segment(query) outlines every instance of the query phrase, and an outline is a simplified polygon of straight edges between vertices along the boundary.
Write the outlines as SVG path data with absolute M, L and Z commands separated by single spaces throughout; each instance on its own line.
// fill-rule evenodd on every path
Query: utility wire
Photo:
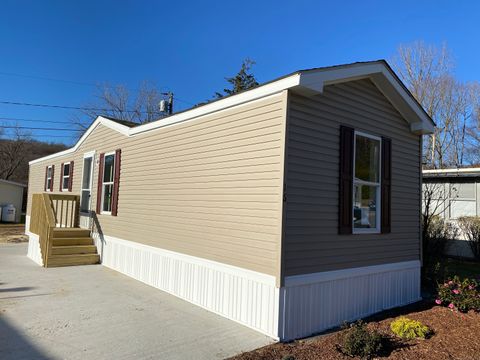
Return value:
M 4 117 L 0 117 L 0 120 L 17 121 L 35 122 L 50 123 L 68 124 L 72 124 L 72 122 L 66 121 L 57 121 L 49 120 L 35 119 L 17 118 Z
M 71 131 L 80 132 L 85 130 L 76 129 L 60 128 L 49 128 L 35 127 L 15 126 L 1 126 L 1 128 L 10 129 L 18 129 L 33 130 L 37 130 L 56 131 Z

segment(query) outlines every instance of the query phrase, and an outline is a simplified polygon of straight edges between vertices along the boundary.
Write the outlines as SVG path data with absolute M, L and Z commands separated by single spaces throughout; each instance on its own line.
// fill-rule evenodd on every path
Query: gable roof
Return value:
M 224 97 L 190 109 L 182 111 L 156 121 L 140 125 L 135 123 L 127 122 L 103 116 L 97 118 L 73 147 L 64 151 L 31 161 L 30 164 L 74 152 L 99 123 L 128 136 L 134 136 L 138 134 L 183 122 L 193 120 L 206 115 L 263 98 L 276 95 L 287 89 L 300 93 L 306 96 L 312 96 L 323 93 L 324 87 L 329 85 L 369 78 L 407 121 L 412 132 L 418 134 L 427 134 L 433 132 L 435 124 L 422 107 L 415 99 L 385 60 L 362 62 L 310 69 L 300 70 L 239 93 Z

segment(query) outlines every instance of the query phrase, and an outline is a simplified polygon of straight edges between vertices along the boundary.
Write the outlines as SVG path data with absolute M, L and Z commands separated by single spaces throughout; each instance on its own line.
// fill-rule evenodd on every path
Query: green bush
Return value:
M 342 339 L 342 342 L 340 348 L 343 353 L 349 356 L 358 356 L 362 358 L 369 359 L 373 357 L 378 356 L 383 349 L 384 338 L 379 332 L 370 330 L 367 328 L 365 323 L 359 320 L 348 327 Z
M 405 317 L 400 317 L 391 323 L 390 326 L 391 329 L 394 334 L 403 339 L 410 340 L 418 338 L 425 339 L 432 333 L 428 326 L 424 325 L 418 321 L 409 319 Z
M 478 282 L 473 279 L 468 279 L 461 280 L 457 275 L 454 278 L 449 280 L 442 284 L 439 284 L 437 289 L 438 295 L 437 299 L 435 300 L 436 304 L 446 306 L 453 310 L 456 309 L 461 312 L 468 312 L 469 310 L 480 311 L 480 288 Z
M 474 256 L 477 261 L 480 261 L 480 217 L 472 216 L 474 217 L 460 217 L 458 220 L 458 224 L 463 233 L 466 237 L 469 245 Z

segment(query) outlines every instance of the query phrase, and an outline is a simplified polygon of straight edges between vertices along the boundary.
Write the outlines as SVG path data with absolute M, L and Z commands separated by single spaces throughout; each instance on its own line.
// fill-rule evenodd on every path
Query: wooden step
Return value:
M 97 253 L 97 249 L 95 245 L 65 245 L 61 246 L 53 246 L 52 248 L 51 255 L 63 255 L 84 254 L 95 254 Z
M 48 259 L 48 267 L 72 266 L 77 265 L 85 265 L 98 264 L 100 261 L 100 256 L 97 254 L 75 254 L 73 255 L 51 255 Z
M 90 237 L 90 231 L 86 229 L 76 228 L 54 228 L 53 233 L 53 237 L 56 238 L 66 238 L 70 237 L 77 238 Z
M 68 237 L 66 238 L 53 238 L 52 241 L 52 246 L 64 246 L 85 245 L 93 245 L 94 243 L 92 238 L 88 237 L 75 237 L 77 238 L 72 237 Z

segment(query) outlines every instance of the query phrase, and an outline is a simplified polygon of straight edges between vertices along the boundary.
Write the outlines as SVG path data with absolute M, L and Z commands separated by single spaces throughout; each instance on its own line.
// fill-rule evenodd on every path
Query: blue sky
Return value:
M 177 98 L 176 110 L 182 110 L 194 103 L 211 98 L 213 93 L 225 87 L 224 77 L 236 73 L 243 59 L 248 56 L 258 62 L 253 71 L 261 83 L 299 69 L 392 57 L 399 45 L 419 40 L 438 45 L 445 41 L 456 58 L 456 75 L 464 81 L 480 81 L 478 40 L 480 36 L 480 3 L 473 1 L 284 1 L 124 1 L 120 0 L 44 1 L 3 0 L 0 12 L 0 101 L 9 101 L 80 106 L 93 100 L 94 86 L 88 85 L 102 82 L 119 83 L 135 89 L 142 80 L 152 81 L 163 90 L 172 90 Z M 0 117 L 8 117 L 41 120 L 33 122 L 19 121 L 20 126 L 73 128 L 69 122 L 74 111 L 7 105 L 0 104 Z M 32 131 L 35 137 L 42 140 L 72 144 L 71 131 Z M 5 73 L 67 80 L 80 83 L 63 82 L 9 75 Z M 0 119 L 0 123 L 12 125 L 16 122 Z M 63 124 L 44 123 L 48 121 L 67 121 Z

